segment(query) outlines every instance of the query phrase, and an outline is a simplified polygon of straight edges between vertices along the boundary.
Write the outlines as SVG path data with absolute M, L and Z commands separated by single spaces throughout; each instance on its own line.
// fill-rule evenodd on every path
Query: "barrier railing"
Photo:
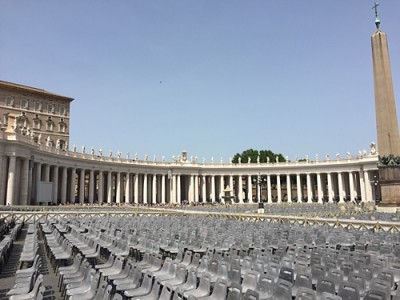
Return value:
M 335 217 L 330 216 L 329 213 L 323 213 L 323 216 L 317 216 L 310 214 L 298 216 L 294 215 L 246 213 L 217 212 L 175 209 L 169 208 L 151 208 L 135 207 L 119 209 L 106 208 L 102 207 L 88 207 L 79 209 L 71 207 L 67 209 L 58 208 L 60 209 L 48 210 L 43 208 L 39 211 L 19 210 L 0 210 L 0 219 L 13 220 L 17 222 L 27 222 L 32 221 L 37 222 L 41 220 L 48 220 L 52 219 L 57 220 L 74 218 L 93 217 L 122 217 L 145 216 L 166 216 L 170 215 L 181 216 L 191 216 L 214 217 L 238 220 L 248 222 L 263 222 L 280 223 L 297 224 L 306 226 L 313 225 L 322 225 L 334 228 L 381 231 L 390 232 L 400 232 L 400 222 L 376 220 L 363 220 L 354 218 L 348 219 L 340 218 L 340 215 L 355 215 L 361 212 L 342 212 Z

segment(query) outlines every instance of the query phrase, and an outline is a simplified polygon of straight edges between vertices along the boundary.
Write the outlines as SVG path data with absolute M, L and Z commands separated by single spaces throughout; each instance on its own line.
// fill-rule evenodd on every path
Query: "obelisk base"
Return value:
M 379 168 L 379 180 L 381 197 L 381 201 L 378 206 L 382 208 L 391 208 L 393 209 L 400 208 L 400 166 L 383 166 Z

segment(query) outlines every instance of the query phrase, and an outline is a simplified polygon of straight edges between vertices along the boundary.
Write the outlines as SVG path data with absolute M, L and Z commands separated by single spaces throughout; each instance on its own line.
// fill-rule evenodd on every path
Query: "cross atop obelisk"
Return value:
M 379 3 L 377 2 L 375 2 L 374 6 L 371 8 L 375 10 L 375 22 L 377 29 L 378 30 L 379 30 L 380 22 L 380 20 L 378 16 L 378 9 Z

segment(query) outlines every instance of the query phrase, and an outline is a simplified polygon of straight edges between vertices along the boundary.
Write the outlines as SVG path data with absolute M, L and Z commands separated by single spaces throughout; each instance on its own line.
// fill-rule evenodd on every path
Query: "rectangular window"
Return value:
M 48 104 L 47 107 L 48 113 L 54 114 L 54 105 L 52 104 Z
M 67 111 L 65 106 L 64 105 L 60 105 L 59 110 L 61 116 L 66 116 Z
M 29 107 L 29 100 L 25 99 L 22 99 L 21 102 L 21 108 L 24 109 L 28 109 Z
M 13 107 L 14 105 L 14 98 L 11 96 L 7 96 L 6 99 L 6 106 L 10 106 Z
M 40 102 L 35 102 L 35 110 L 37 111 L 41 111 L 42 109 L 42 103 Z

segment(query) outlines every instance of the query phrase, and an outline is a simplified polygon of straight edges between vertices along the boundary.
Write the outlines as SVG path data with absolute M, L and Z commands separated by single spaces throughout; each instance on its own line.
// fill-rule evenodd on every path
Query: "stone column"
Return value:
M 216 200 L 216 196 L 215 183 L 215 175 L 211 175 L 211 201 L 213 204 Z
M 248 199 L 249 203 L 252 203 L 252 180 L 251 175 L 248 175 L 248 181 L 247 185 Z
M 239 175 L 238 178 L 239 188 L 238 195 L 239 203 L 242 204 L 243 204 L 243 184 L 242 175 Z
M 5 199 L 6 193 L 5 195 L 6 189 L 6 184 L 8 175 L 7 164 L 7 157 L 3 155 L 0 155 L 0 205 L 5 205 L 6 203 Z
M 322 190 L 321 175 L 320 173 L 317 173 L 317 183 L 318 199 L 318 203 L 322 203 L 323 194 Z
M 306 175 L 307 183 L 307 192 L 308 202 L 311 203 L 312 201 L 313 195 L 312 191 L 311 174 L 307 173 Z
M 206 190 L 207 192 L 206 181 L 206 175 L 202 175 L 201 178 L 201 189 L 202 203 L 206 203 L 207 198 L 207 194 Z
M 349 172 L 349 178 L 350 194 L 350 201 L 354 201 L 354 200 L 356 196 L 354 184 L 354 177 L 352 172 Z
M 166 203 L 166 190 L 165 179 L 165 175 L 164 173 L 161 177 L 161 203 L 164 204 Z
M 199 202 L 199 176 L 197 175 L 195 175 L 194 179 L 195 183 L 195 187 L 194 185 L 195 191 L 194 202 Z
M 84 203 L 84 199 L 85 183 L 85 170 L 83 169 L 80 170 L 79 181 L 80 179 L 79 188 L 79 203 L 82 204 Z
M 171 193 L 170 201 L 172 204 L 176 204 L 176 198 L 177 200 L 176 195 L 177 197 L 176 192 L 177 179 L 175 174 L 172 175 Z
M 134 202 L 137 204 L 139 204 L 139 175 L 140 174 L 136 173 L 134 179 Z
M 281 203 L 282 201 L 281 187 L 281 183 L 280 176 L 278 173 L 277 178 L 277 191 L 278 203 Z
M 66 204 L 67 194 L 67 167 L 62 167 L 61 180 L 61 204 Z
M 286 175 L 287 189 L 287 194 L 288 202 L 292 202 L 292 198 L 291 183 L 291 179 L 289 174 Z
M 104 199 L 104 176 L 103 171 L 99 171 L 98 174 L 98 198 L 97 200 L 100 205 L 103 203 Z
M 333 201 L 334 197 L 334 193 L 332 181 L 332 176 L 330 172 L 328 173 L 327 174 L 328 190 L 328 199 L 329 197 L 328 201 L 331 202 Z
M 76 169 L 74 168 L 71 169 L 70 178 L 70 195 L 69 193 L 70 199 L 70 204 L 74 204 L 75 203 L 75 199 L 76 175 Z
M 46 182 L 50 182 L 50 166 L 48 164 L 44 164 L 44 181 Z
M 89 174 L 89 196 L 88 194 L 89 199 L 89 203 L 92 204 L 93 204 L 94 200 L 94 189 L 95 181 L 94 170 L 92 169 Z
M 113 194 L 112 177 L 112 172 L 110 171 L 108 171 L 107 178 L 107 203 L 112 203 L 113 199 Z
M 338 181 L 339 197 L 339 203 L 343 203 L 344 202 L 345 194 L 344 186 L 343 181 L 343 177 L 341 172 L 338 172 Z
M 29 159 L 25 158 L 22 158 L 22 164 L 21 183 L 20 202 L 21 205 L 28 205 L 28 200 L 29 172 Z
M 7 187 L 7 191 L 6 204 L 9 205 L 15 205 L 14 192 L 15 192 L 14 187 L 15 183 L 16 163 L 16 157 L 14 156 L 10 156 L 9 163 L 8 174 Z
M 177 203 L 180 204 L 182 203 L 181 194 L 181 175 L 177 175 Z
M 128 171 L 125 176 L 126 180 L 125 185 L 126 183 L 125 190 L 125 203 L 127 204 L 132 203 L 131 198 L 131 175 Z
M 57 204 L 58 202 L 58 180 L 59 182 L 58 177 L 59 167 L 57 166 L 53 166 L 52 182 L 53 186 L 52 195 L 52 202 L 53 204 Z
M 230 190 L 231 188 L 230 196 L 233 196 L 234 194 L 234 188 L 233 177 L 234 176 L 230 175 L 229 180 Z
M 296 174 L 296 184 L 297 194 L 298 202 L 301 203 L 302 203 L 302 189 L 301 176 L 300 174 Z
M 366 201 L 365 186 L 364 172 L 362 170 L 360 171 L 359 172 L 359 180 L 361 196 L 362 201 L 364 202 Z
M 188 199 L 189 203 L 192 203 L 194 198 L 194 180 L 193 175 L 188 176 L 190 177 L 189 188 L 189 192 Z
M 272 203 L 272 192 L 271 181 L 271 177 L 268 173 L 267 178 L 267 195 L 268 203 Z
M 221 200 L 223 198 L 221 198 L 224 194 L 225 185 L 224 181 L 224 177 L 222 174 L 220 177 L 220 188 L 219 195 L 218 195 Z
M 368 171 L 364 171 L 365 189 L 365 197 L 364 201 L 371 202 L 373 201 L 372 187 L 372 183 L 369 176 L 369 172 Z
M 148 197 L 148 192 L 147 179 L 148 175 L 147 174 L 143 174 L 143 204 L 149 204 Z
M 156 204 L 157 202 L 157 175 L 155 174 L 153 174 L 152 179 L 152 203 Z

